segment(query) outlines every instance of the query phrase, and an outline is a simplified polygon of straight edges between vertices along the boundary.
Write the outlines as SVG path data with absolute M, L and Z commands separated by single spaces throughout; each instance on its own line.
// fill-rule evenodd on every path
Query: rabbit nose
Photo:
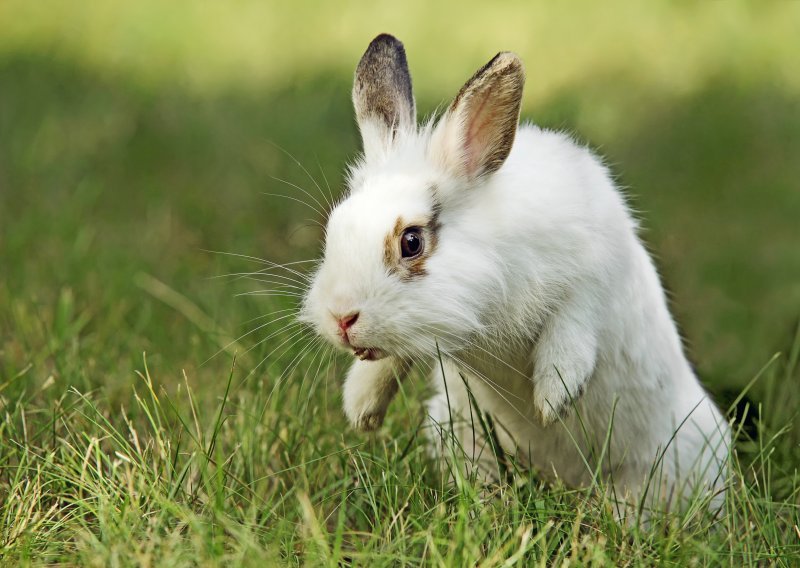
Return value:
M 338 325 L 342 333 L 346 333 L 350 327 L 352 327 L 356 322 L 359 316 L 359 312 L 355 312 L 344 316 L 342 316 L 337 319 Z

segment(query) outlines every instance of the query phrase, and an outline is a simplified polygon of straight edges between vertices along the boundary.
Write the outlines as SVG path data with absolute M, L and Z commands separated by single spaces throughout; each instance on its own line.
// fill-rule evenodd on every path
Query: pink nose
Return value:
M 355 312 L 339 318 L 338 321 L 338 325 L 342 333 L 346 334 L 349 328 L 353 326 L 356 322 L 359 316 L 359 312 Z

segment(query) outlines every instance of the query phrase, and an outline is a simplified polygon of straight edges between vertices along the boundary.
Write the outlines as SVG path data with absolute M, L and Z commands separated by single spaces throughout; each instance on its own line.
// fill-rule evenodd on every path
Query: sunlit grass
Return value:
M 277 390 L 268 381 L 242 386 L 249 372 L 225 356 L 231 370 L 214 385 L 199 386 L 188 375 L 163 377 L 143 357 L 129 386 L 129 403 L 111 409 L 103 395 L 71 388 L 42 405 L 42 391 L 3 398 L 4 413 L 0 425 L 0 479 L 5 495 L 0 504 L 0 554 L 12 563 L 26 559 L 42 562 L 70 561 L 101 566 L 118 561 L 140 564 L 328 564 L 351 563 L 377 565 L 417 564 L 458 565 L 546 562 L 660 563 L 726 565 L 763 564 L 792 565 L 800 553 L 795 527 L 800 520 L 798 477 L 775 470 L 787 434 L 774 419 L 761 422 L 753 438 L 739 430 L 739 449 L 733 456 L 727 503 L 721 515 L 707 513 L 702 496 L 683 513 L 651 517 L 646 526 L 617 522 L 613 504 L 595 491 L 571 490 L 538 482 L 485 486 L 473 476 L 456 475 L 457 483 L 449 483 L 437 472 L 424 447 L 420 404 L 401 395 L 383 432 L 368 439 L 346 433 L 343 418 L 321 406 L 307 406 L 309 393 L 333 392 L 336 386 L 323 382 L 312 392 L 297 385 L 305 371 L 298 367 Z M 796 371 L 800 334 L 788 358 L 776 358 L 763 369 L 769 385 Z M 29 368 L 0 386 L 8 392 L 28 375 Z M 296 345 L 279 360 L 285 362 L 303 348 Z M 327 375 L 331 359 L 316 372 Z

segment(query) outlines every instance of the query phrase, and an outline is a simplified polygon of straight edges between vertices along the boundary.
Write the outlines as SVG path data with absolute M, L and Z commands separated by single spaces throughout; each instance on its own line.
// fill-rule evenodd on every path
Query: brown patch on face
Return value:
M 427 275 L 426 263 L 435 250 L 438 242 L 438 213 L 430 217 L 406 221 L 402 217 L 398 217 L 391 232 L 387 234 L 384 240 L 384 260 L 387 270 L 392 274 L 398 275 L 401 280 L 407 281 Z M 401 239 L 405 231 L 411 228 L 419 228 L 422 238 L 423 250 L 420 254 L 412 258 L 403 258 L 401 250 Z

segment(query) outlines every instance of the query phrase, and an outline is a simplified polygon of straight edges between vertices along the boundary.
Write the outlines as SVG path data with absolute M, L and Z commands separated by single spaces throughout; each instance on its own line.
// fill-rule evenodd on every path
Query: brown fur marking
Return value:
M 388 271 L 399 276 L 401 280 L 408 281 L 427 275 L 426 262 L 435 251 L 438 240 L 438 214 L 434 213 L 430 218 L 416 219 L 406 222 L 402 217 L 398 217 L 391 232 L 387 234 L 384 240 L 384 261 Z M 423 253 L 413 258 L 406 259 L 402 257 L 400 241 L 404 231 L 412 227 L 420 227 L 423 243 Z

